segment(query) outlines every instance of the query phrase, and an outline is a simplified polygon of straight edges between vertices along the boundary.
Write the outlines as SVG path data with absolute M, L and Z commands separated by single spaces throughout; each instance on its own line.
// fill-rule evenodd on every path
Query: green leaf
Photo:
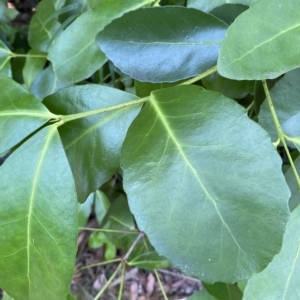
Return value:
M 150 252 L 144 253 L 138 256 L 133 258 L 132 260 L 128 261 L 128 265 L 144 269 L 151 270 L 152 270 L 160 268 L 166 268 L 171 267 L 171 263 L 164 257 L 157 254 L 159 253 L 152 251 Z
M 237 16 L 239 15 L 248 9 L 248 6 L 243 5 L 239 4 L 224 4 L 224 5 L 214 8 L 210 13 L 223 21 L 229 25 L 233 23 Z
M 129 209 L 128 202 L 126 198 L 123 194 L 119 194 L 121 195 L 115 199 L 111 204 L 105 216 L 105 217 L 99 227 L 103 227 L 109 220 L 110 222 L 110 228 L 113 229 L 118 229 L 133 230 L 135 227 L 134 220 L 132 215 Z
M 59 37 L 49 50 L 48 58 L 53 64 L 54 70 L 60 80 L 72 83 L 77 82 L 89 77 L 104 64 L 107 60 L 105 56 L 100 50 L 95 41 L 96 34 L 114 19 L 119 17 L 126 12 L 140 7 L 150 2 L 147 0 L 127 0 L 123 1 L 107 0 L 108 1 L 103 1 L 77 18 Z
M 299 83 L 300 77 L 300 69 L 296 69 L 287 73 L 283 78 L 279 80 L 271 90 L 270 93 L 275 110 L 283 131 L 286 135 L 293 138 L 300 136 L 300 101 L 299 97 L 300 89 Z M 269 109 L 267 101 L 264 101 L 262 105 L 261 104 L 261 109 L 258 117 L 260 125 L 270 134 L 273 142 L 277 141 L 277 133 L 275 125 Z M 295 148 L 294 143 L 288 143 L 289 146 Z
M 193 8 L 204 11 L 205 12 L 209 12 L 215 8 L 229 3 L 232 4 L 236 4 L 251 5 L 258 0 L 214 0 L 206 1 L 192 0 L 188 0 L 187 2 L 187 6 Z
M 299 205 L 300 201 L 299 187 L 297 182 L 293 171 L 291 167 L 288 167 L 290 168 L 286 171 L 285 176 L 286 181 L 289 187 L 291 192 L 291 196 L 289 201 L 289 205 L 290 211 L 292 211 Z M 294 164 L 299 175 L 300 173 L 300 156 L 299 156 L 294 160 Z
M 93 232 L 90 236 L 88 242 L 89 247 L 92 248 L 96 249 L 102 247 L 104 244 L 105 246 L 105 250 L 104 257 L 105 255 L 105 260 L 111 260 L 115 258 L 116 254 L 116 247 L 107 237 L 105 233 L 101 232 Z
M 0 154 L 10 149 L 31 133 L 51 119 L 56 116 L 50 113 L 44 105 L 39 102 L 36 98 L 20 85 L 8 77 L 0 77 L 0 129 L 1 127 L 0 136 Z
M 109 208 L 110 204 L 110 202 L 106 195 L 102 191 L 98 190 L 95 193 L 95 208 L 94 206 L 97 221 L 99 225 L 101 224 Z
M 191 296 L 186 299 L 188 300 L 218 300 L 218 299 L 209 294 L 206 289 L 203 288 L 201 291 L 196 292 Z
M 298 207 L 291 213 L 291 218 L 288 223 L 283 242 L 283 246 L 279 254 L 274 257 L 274 258 L 267 268 L 260 273 L 256 274 L 249 280 L 245 290 L 244 297 L 245 300 L 253 299 L 258 300 L 267 300 L 280 299 L 284 300 L 297 299 L 300 297 L 299 272 L 300 272 L 300 261 L 299 257 L 300 251 L 300 234 L 299 230 L 300 222 L 300 207 Z
M 227 97 L 235 99 L 239 99 L 243 98 L 249 93 L 251 86 L 252 82 L 246 81 L 240 81 L 232 80 L 225 78 L 221 76 L 216 72 L 202 79 L 203 86 L 210 90 L 218 91 Z
M 202 283 L 205 288 L 209 293 L 211 295 L 216 299 L 221 300 L 241 300 L 243 295 L 239 289 L 236 284 L 230 285 L 221 282 L 217 282 L 211 285 L 210 285 L 203 282 Z
M 112 62 L 126 74 L 135 79 L 140 81 L 157 82 L 173 82 L 196 75 L 215 65 L 217 60 L 220 45 L 225 35 L 227 25 L 218 19 L 212 16 L 196 10 L 183 7 L 170 6 L 162 7 L 143 8 L 136 11 L 130 12 L 106 26 L 104 30 L 98 34 L 97 41 L 101 49 Z
M 140 106 L 133 107 L 124 107 L 114 111 L 110 111 L 69 122 L 58 128 L 75 178 L 79 202 L 83 202 L 91 192 L 95 191 L 103 184 L 109 180 L 119 165 L 119 158 L 122 145 L 129 126 L 140 110 Z M 137 98 L 137 97 L 119 90 L 99 85 L 82 85 L 59 90 L 58 92 L 48 97 L 44 100 L 44 104 L 53 112 L 64 115 L 74 114 L 111 106 L 116 104 L 120 104 Z
M 178 86 L 153 92 L 148 101 L 130 128 L 123 146 L 121 158 L 124 180 L 124 188 L 127 194 L 131 211 L 134 215 L 139 228 L 146 233 L 158 253 L 166 257 L 177 267 L 187 274 L 198 277 L 209 283 L 220 281 L 229 283 L 248 278 L 255 272 L 262 270 L 280 249 L 285 226 L 289 216 L 287 201 L 289 197 L 289 191 L 281 171 L 281 160 L 265 131 L 258 125 L 248 118 L 244 109 L 235 102 L 215 92 L 208 91 L 196 86 Z
M 89 218 L 92 211 L 92 208 L 94 201 L 95 194 L 93 193 L 89 195 L 87 199 L 84 203 L 78 203 L 78 227 L 84 227 L 86 224 Z
M 54 39 L 59 31 L 61 24 L 59 23 L 57 13 L 56 15 L 57 5 L 56 7 L 58 1 L 54 1 L 42 0 L 36 8 L 36 11 L 32 18 L 30 22 L 28 36 L 28 41 L 30 46 L 35 50 L 42 52 L 47 52 Z M 63 5 L 64 1 L 60 1 L 61 3 L 59 7 Z
M 7 293 L 3 293 L 5 294 L 3 295 L 2 300 L 14 300 L 14 299 L 10 297 Z
M 4 44 L 4 42 L 0 40 L 0 75 L 11 77 L 12 76 L 10 64 L 11 56 L 12 54 L 8 47 Z
M 28 89 L 30 87 L 32 83 L 35 79 L 42 71 L 44 67 L 47 60 L 45 56 L 41 52 L 33 50 L 30 50 L 27 55 L 25 65 L 23 69 L 23 77 L 25 85 Z
M 39 74 L 33 82 L 30 87 L 30 91 L 40 100 L 43 100 L 45 97 L 54 93 L 58 90 L 62 88 L 71 86 L 72 84 L 63 83 L 57 79 L 56 75 L 53 70 L 51 65 L 50 65 L 40 73 Z
M 240 80 L 265 79 L 270 79 L 275 78 L 286 72 L 296 68 L 300 66 L 300 62 L 298 58 L 298 51 L 300 44 L 298 37 L 300 33 L 300 23 L 298 13 L 300 9 L 300 2 L 297 0 L 287 0 L 283 2 L 282 0 L 260 0 L 253 4 L 250 9 L 239 16 L 236 20 L 229 28 L 225 39 L 222 44 L 218 61 L 218 70 L 221 75 L 228 78 Z
M 36 300 L 44 299 L 55 300 L 66 297 L 72 276 L 77 246 L 77 206 L 76 193 L 73 178 L 57 130 L 55 126 L 48 126 L 40 131 L 24 143 L 12 154 L 0 168 L 0 195 L 1 206 L 0 210 L 1 218 L 0 241 L 1 245 L 0 252 L 0 286 L 15 299 Z

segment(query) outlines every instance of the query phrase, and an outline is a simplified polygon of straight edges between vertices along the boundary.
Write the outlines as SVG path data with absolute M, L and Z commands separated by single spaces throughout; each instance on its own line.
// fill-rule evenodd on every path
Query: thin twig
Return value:
M 127 260 L 134 249 L 141 238 L 143 238 L 145 234 L 143 233 L 145 232 L 140 232 L 139 234 L 129 249 L 125 255 L 124 258 L 125 262 Z
M 165 300 L 168 300 L 168 298 L 166 294 L 161 281 L 158 273 L 156 269 L 154 269 L 154 272 L 156 276 L 158 282 L 162 293 Z
M 84 227 L 80 227 L 77 229 L 82 230 L 93 231 L 98 232 L 96 231 L 100 232 L 115 233 L 119 233 L 134 234 L 138 234 L 139 232 L 140 231 L 134 230 L 131 231 L 127 230 L 129 231 L 123 230 L 115 230 L 111 229 L 97 228 Z

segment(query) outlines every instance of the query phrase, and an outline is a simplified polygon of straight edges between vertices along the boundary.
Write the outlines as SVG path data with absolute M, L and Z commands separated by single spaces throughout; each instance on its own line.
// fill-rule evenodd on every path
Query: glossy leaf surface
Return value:
M 270 91 L 270 93 L 275 110 L 283 131 L 288 136 L 293 138 L 300 136 L 300 100 L 299 95 L 300 91 L 300 87 L 299 83 L 300 79 L 300 69 L 296 69 L 284 75 L 284 77 L 280 79 Z M 260 112 L 258 118 L 259 118 L 259 122 L 263 128 L 265 128 L 271 136 L 273 142 L 275 142 L 277 138 L 277 134 L 273 119 L 270 112 L 266 99 L 261 106 Z M 289 142 L 289 146 L 295 148 L 294 144 Z
M 192 86 L 179 86 L 152 92 L 149 100 L 130 128 L 123 147 L 121 162 L 124 179 L 124 188 L 127 194 L 130 208 L 136 219 L 139 229 L 145 232 L 158 253 L 165 256 L 177 267 L 187 274 L 198 277 L 207 282 L 221 281 L 230 283 L 250 277 L 255 272 L 262 270 L 280 249 L 285 226 L 289 216 L 288 205 L 289 191 L 281 171 L 281 161 L 266 132 L 247 117 L 245 110 L 233 101 L 215 92 L 207 91 L 200 87 Z
M 35 97 L 20 85 L 8 77 L 0 77 L 0 129 L 1 127 L 0 136 L 0 154 L 8 150 L 15 145 L 32 132 L 55 116 L 48 111 L 46 107 L 39 102 Z
M 4 42 L 0 40 L 0 75 L 7 76 L 11 77 L 11 68 L 10 66 L 11 52 Z
M 124 107 L 116 110 L 94 115 L 67 123 L 59 128 L 63 143 L 74 175 L 79 201 L 83 202 L 91 192 L 93 192 L 110 179 L 113 174 L 119 165 L 119 158 L 122 145 L 129 126 L 140 110 L 140 106 Z M 48 107 L 50 111 L 65 115 L 73 114 L 107 107 L 136 99 L 137 97 L 119 90 L 99 85 L 85 85 L 63 89 L 45 99 L 44 104 Z
M 213 0 L 207 1 L 191 0 L 187 0 L 187 6 L 193 8 L 201 10 L 205 12 L 209 12 L 215 8 L 229 3 L 233 4 L 237 4 L 250 5 L 257 1 L 258 0 Z
M 259 300 L 266 300 L 281 299 L 283 300 L 296 299 L 300 298 L 299 274 L 300 272 L 300 235 L 299 231 L 300 221 L 300 207 L 297 207 L 291 215 L 291 218 L 287 225 L 287 229 L 284 235 L 283 246 L 279 254 L 274 257 L 274 258 L 267 268 L 260 273 L 256 274 L 249 280 L 245 290 L 244 297 L 243 299 L 248 300 L 252 299 Z
M 72 276 L 77 246 L 77 203 L 74 182 L 56 127 L 46 127 L 33 136 L 18 148 L 5 162 L 0 169 L 1 232 L 0 237 L 0 242 L 2 246 L 0 250 L 0 285 L 8 294 L 17 299 L 39 300 L 44 299 L 54 300 L 66 298 Z
M 150 2 L 149 0 L 129 0 L 121 1 L 109 0 L 107 1 L 103 1 L 93 7 L 93 9 L 87 11 L 77 18 L 59 37 L 50 49 L 48 57 L 53 64 L 54 70 L 60 80 L 72 83 L 77 82 L 89 77 L 107 61 L 106 57 L 100 50 L 95 41 L 96 34 L 114 19 L 119 17 L 124 13 L 131 10 L 136 9 Z
M 227 25 L 218 19 L 212 16 L 196 10 L 183 7 L 175 7 L 164 7 L 144 8 L 136 11 L 130 12 L 106 26 L 104 30 L 98 34 L 97 41 L 101 49 L 112 62 L 126 74 L 135 79 L 140 81 L 157 82 L 171 82 L 194 76 L 215 65 L 217 60 L 220 45 L 225 35 Z
M 300 42 L 300 24 L 298 12 L 300 9 L 300 2 L 297 0 L 275 0 L 271 2 L 268 0 L 260 0 L 253 4 L 248 10 L 238 17 L 228 30 L 226 37 L 222 44 L 218 61 L 218 70 L 221 75 L 228 78 L 240 80 L 265 79 L 270 79 L 275 78 L 286 72 L 296 68 L 300 66 L 298 58 Z

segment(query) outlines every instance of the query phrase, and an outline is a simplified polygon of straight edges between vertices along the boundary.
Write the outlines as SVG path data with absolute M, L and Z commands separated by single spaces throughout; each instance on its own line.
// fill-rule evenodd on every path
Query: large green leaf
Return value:
M 65 1 L 56 0 L 54 1 L 43 0 L 37 5 L 36 11 L 31 20 L 29 27 L 28 37 L 28 41 L 31 47 L 36 50 L 43 52 L 47 52 L 49 47 L 52 43 L 56 36 L 59 31 L 61 24 L 59 23 L 57 14 L 54 12 L 63 5 Z
M 119 158 L 122 145 L 129 126 L 140 110 L 140 106 L 133 107 L 124 107 L 120 109 L 100 114 L 94 115 L 67 123 L 59 128 L 63 143 L 75 178 L 79 202 L 84 201 L 90 193 L 94 191 L 111 178 L 119 165 Z M 65 115 L 78 113 L 107 107 L 129 101 L 137 98 L 137 97 L 119 90 L 99 85 L 82 85 L 59 90 L 58 92 L 44 99 L 44 103 L 50 111 Z
M 230 283 L 250 277 L 255 272 L 262 270 L 280 249 L 285 226 L 289 216 L 287 201 L 289 196 L 289 191 L 281 171 L 281 159 L 272 145 L 266 132 L 258 125 L 248 118 L 244 109 L 235 102 L 216 92 L 208 91 L 196 86 L 179 86 L 152 92 L 149 100 L 130 128 L 122 149 L 121 163 L 124 173 L 124 188 L 128 196 L 130 208 L 136 219 L 139 229 L 146 233 L 157 252 L 165 256 L 177 267 L 185 273 L 198 277 L 209 283 L 219 281 Z
M 107 0 L 101 2 L 92 9 L 87 11 L 77 18 L 59 37 L 50 49 L 48 57 L 53 64 L 54 70 L 61 81 L 74 83 L 80 81 L 90 76 L 104 64 L 107 60 L 105 56 L 100 50 L 95 41 L 96 34 L 114 19 L 121 16 L 125 12 L 138 8 L 150 2 L 149 0 L 127 0 L 123 1 Z
M 140 81 L 159 82 L 171 82 L 194 76 L 215 65 L 217 60 L 220 45 L 225 35 L 227 25 L 218 19 L 210 15 L 196 10 L 183 7 L 169 6 L 163 7 L 143 8 L 126 14 L 120 18 L 115 20 L 110 24 L 101 32 L 97 35 L 97 41 L 101 49 L 113 63 L 125 73 L 132 77 Z
M 288 136 L 293 138 L 300 136 L 300 98 L 299 100 L 300 88 L 299 84 L 300 78 L 300 69 L 297 69 L 287 73 L 283 78 L 279 80 L 271 90 L 270 93 L 275 110 L 283 131 Z M 258 117 L 260 125 L 265 128 L 271 136 L 273 142 L 275 142 L 277 138 L 277 133 L 275 125 L 269 109 L 267 101 L 264 101 L 261 107 L 260 112 Z M 291 142 L 289 146 L 296 148 Z
M 0 77 L 0 129 L 1 127 L 0 136 L 0 154 L 8 150 L 15 145 L 32 132 L 44 124 L 50 119 L 56 116 L 50 113 L 44 105 L 39 102 L 36 98 L 20 85 L 8 77 Z
M 10 78 L 11 74 L 11 69 L 10 64 L 11 54 L 12 54 L 8 47 L 4 44 L 4 42 L 0 40 L 0 75 L 9 76 Z
M 279 254 L 274 257 L 273 261 L 269 264 L 267 268 L 260 273 L 256 274 L 249 280 L 244 293 L 244 300 L 270 300 L 279 299 L 283 300 L 300 299 L 300 287 L 299 283 L 300 265 L 300 233 L 299 229 L 300 225 L 300 207 L 297 207 L 291 215 L 291 218 L 287 225 L 287 229 L 283 241 L 283 246 Z
M 72 276 L 77 246 L 77 204 L 75 187 L 71 172 L 56 127 L 45 127 L 19 147 L 5 162 L 0 168 L 0 199 L 1 203 L 0 210 L 1 217 L 0 236 L 0 286 L 15 299 L 22 299 L 39 300 L 44 299 L 51 300 L 64 299 L 67 294 Z
M 298 12 L 300 9 L 300 1 L 296 0 L 275 0 L 271 1 L 267 0 L 260 0 L 253 4 L 248 10 L 238 17 L 234 23 L 229 28 L 225 39 L 222 44 L 218 61 L 218 70 L 221 75 L 228 78 L 241 80 L 245 79 L 249 80 L 254 79 L 270 79 L 275 78 L 288 71 L 300 66 L 299 55 L 300 37 L 300 22 Z
M 215 8 L 229 3 L 233 4 L 237 4 L 250 5 L 257 1 L 258 0 L 214 0 L 206 1 L 192 0 L 188 0 L 187 2 L 187 6 L 193 8 L 201 10 L 205 12 L 209 12 Z

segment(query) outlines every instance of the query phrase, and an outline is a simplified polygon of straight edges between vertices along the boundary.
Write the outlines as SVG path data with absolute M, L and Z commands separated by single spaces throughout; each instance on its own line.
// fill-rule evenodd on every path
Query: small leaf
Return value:
M 292 213 L 285 232 L 282 249 L 279 254 L 275 256 L 271 263 L 267 267 L 266 269 L 250 278 L 246 287 L 243 299 L 247 300 L 252 299 L 260 300 L 275 299 L 289 300 L 292 299 L 298 299 L 300 295 L 299 275 L 300 269 L 300 235 L 299 231 L 300 221 L 300 207 L 298 206 Z
M 153 251 L 145 253 L 133 258 L 132 260 L 128 261 L 128 265 L 133 266 L 144 269 L 151 270 L 157 269 L 160 268 L 167 268 L 171 266 L 171 264 L 165 257 L 159 256 L 157 252 Z
M 290 168 L 286 171 L 285 176 L 286 181 L 289 187 L 291 192 L 291 196 L 289 201 L 289 205 L 290 211 L 293 211 L 300 203 L 300 196 L 299 187 L 297 182 L 293 171 L 291 167 L 288 167 Z M 299 175 L 300 173 L 300 156 L 299 156 L 294 160 L 294 164 Z
M 209 12 L 213 10 L 215 8 L 229 3 L 234 4 L 241 4 L 250 6 L 251 5 L 258 0 L 214 0 L 206 1 L 192 0 L 188 0 L 187 2 L 187 6 L 193 8 L 204 11 L 205 12 Z
M 11 56 L 12 54 L 8 47 L 4 44 L 4 42 L 0 40 L 0 75 L 11 77 L 12 76 L 10 64 Z
M 28 135 L 44 124 L 49 120 L 55 116 L 47 110 L 47 108 L 42 104 L 31 94 L 25 89 L 10 78 L 0 76 L 0 129 L 1 127 L 0 136 L 0 154 L 1 154 L 13 147 Z
M 31 47 L 35 50 L 42 52 L 48 52 L 48 48 L 52 43 L 56 35 L 59 30 L 61 25 L 58 20 L 58 16 L 55 13 L 57 9 L 56 5 L 58 1 L 52 1 L 42 0 L 36 8 L 36 11 L 32 18 L 30 22 L 28 36 L 28 40 Z M 65 3 L 61 0 L 61 4 Z
M 265 79 L 272 79 L 300 66 L 300 62 L 298 58 L 300 43 L 299 34 L 300 36 L 300 24 L 298 12 L 300 9 L 300 2 L 297 0 L 287 0 L 283 2 L 282 0 L 260 0 L 253 4 L 250 9 L 239 16 L 236 20 L 229 28 L 225 39 L 222 44 L 218 61 L 218 70 L 221 75 L 228 78 L 240 80 Z M 293 41 L 292 46 L 290 41 Z
M 27 55 L 25 65 L 23 69 L 23 76 L 24 82 L 27 88 L 29 88 L 35 79 L 42 71 L 47 60 L 45 56 L 41 52 L 33 50 L 30 50 Z
M 102 191 L 98 190 L 95 193 L 95 212 L 97 221 L 99 225 L 101 224 L 109 208 L 110 204 L 110 202 L 106 195 Z
M 79 202 L 83 202 L 91 192 L 95 191 L 103 184 L 109 180 L 119 165 L 119 158 L 122 145 L 129 126 L 140 110 L 140 106 L 124 107 L 114 111 L 110 111 L 69 122 L 58 128 L 75 178 Z M 83 85 L 60 90 L 44 100 L 44 104 L 48 107 L 50 111 L 63 115 L 74 114 L 111 106 L 116 104 L 120 104 L 137 98 L 137 97 L 119 90 L 99 85 Z
M 149 3 L 149 0 L 124 0 L 122 1 L 108 0 L 107 1 L 103 1 L 81 15 L 62 33 L 51 47 L 49 53 L 48 59 L 53 63 L 54 70 L 60 80 L 71 83 L 77 82 L 89 77 L 104 64 L 107 60 L 105 56 L 100 50 L 95 41 L 96 34 L 114 19 L 121 16 L 125 12 L 135 9 Z
M 283 78 L 280 79 L 270 91 L 270 93 L 275 110 L 283 131 L 288 136 L 293 138 L 300 136 L 300 101 L 299 97 L 300 89 L 299 83 L 300 77 L 300 69 L 296 69 L 285 74 Z M 277 141 L 277 133 L 275 125 L 272 117 L 270 111 L 267 101 L 265 100 L 261 106 L 261 109 L 258 117 L 260 125 L 270 134 L 273 142 Z M 295 148 L 294 144 L 289 142 L 289 146 Z
M 78 227 L 83 227 L 85 226 L 92 211 L 92 206 L 94 202 L 94 197 L 95 197 L 94 193 L 93 193 L 89 195 L 87 199 L 84 203 L 78 203 Z
M 209 293 L 211 295 L 216 299 L 219 300 L 241 300 L 243 295 L 239 289 L 236 284 L 230 285 L 221 282 L 217 282 L 211 285 L 210 285 L 203 282 L 202 283 L 205 288 Z
M 235 99 L 239 99 L 243 98 L 249 93 L 251 86 L 252 82 L 246 81 L 240 81 L 232 80 L 225 78 L 221 76 L 216 72 L 212 74 L 201 80 L 203 84 L 207 89 L 217 91 L 221 93 L 227 97 Z
M 15 299 L 34 300 L 46 299 L 53 300 L 66 298 L 73 271 L 77 246 L 77 206 L 76 193 L 73 178 L 56 127 L 48 126 L 34 135 L 17 149 L 0 168 L 0 199 L 1 203 L 0 210 L 1 217 L 0 236 L 0 286 Z
M 40 100 L 42 100 L 47 96 L 52 94 L 62 88 L 71 86 L 73 84 L 67 84 L 62 82 L 57 79 L 56 75 L 53 70 L 51 65 L 50 65 L 40 73 L 39 74 L 33 82 L 30 87 L 30 91 Z
M 101 32 L 98 35 L 96 40 L 101 49 L 112 62 L 126 74 L 135 79 L 140 81 L 157 82 L 173 82 L 196 75 L 215 65 L 217 60 L 220 45 L 225 35 L 227 25 L 218 19 L 210 15 L 196 10 L 183 7 L 169 6 L 164 7 L 159 7 L 143 8 L 126 14 L 120 18 L 113 21 Z
M 237 16 L 238 16 L 242 13 L 248 9 L 248 6 L 243 5 L 239 4 L 225 4 L 223 5 L 215 8 L 209 13 L 215 16 L 229 25 L 233 23 Z
M 195 86 L 178 86 L 152 92 L 149 100 L 131 126 L 122 149 L 121 164 L 123 170 L 124 188 L 127 193 L 130 209 L 134 215 L 139 228 L 146 233 L 157 252 L 168 258 L 174 265 L 189 275 L 196 276 L 209 283 L 220 281 L 230 283 L 245 279 L 264 268 L 281 248 L 282 238 L 289 215 L 287 203 L 289 191 L 281 171 L 281 160 L 265 131 L 247 117 L 245 110 L 234 101 L 214 92 Z

